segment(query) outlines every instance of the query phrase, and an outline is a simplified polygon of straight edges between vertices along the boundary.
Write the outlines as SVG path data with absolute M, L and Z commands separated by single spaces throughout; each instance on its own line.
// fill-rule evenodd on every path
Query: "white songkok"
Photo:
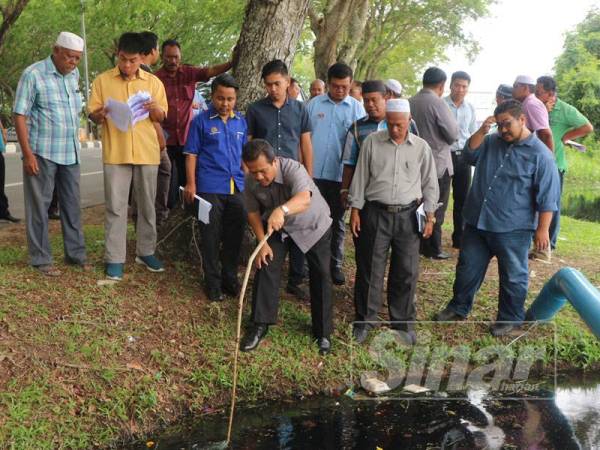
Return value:
M 395 94 L 399 96 L 402 94 L 402 87 L 401 83 L 394 79 L 389 79 L 384 82 L 384 83 L 387 89 L 391 91 Z
M 515 82 L 515 83 L 531 85 L 536 85 L 536 81 L 533 77 L 526 75 L 520 75 L 516 77 Z
M 84 40 L 79 36 L 73 33 L 69 32 L 64 32 L 64 31 L 59 34 L 57 39 L 55 43 L 56 46 L 59 46 L 70 50 L 83 52 L 84 47 Z
M 408 100 L 404 99 L 391 99 L 386 102 L 386 111 L 391 112 L 410 113 L 410 105 Z

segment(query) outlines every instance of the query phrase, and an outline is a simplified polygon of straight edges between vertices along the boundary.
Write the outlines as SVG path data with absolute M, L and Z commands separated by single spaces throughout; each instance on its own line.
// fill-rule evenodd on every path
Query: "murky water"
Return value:
M 546 401 L 528 398 L 508 399 L 489 395 L 483 390 L 469 390 L 462 399 L 447 399 L 411 400 L 397 398 L 378 400 L 359 395 L 354 399 L 344 396 L 337 398 L 316 398 L 293 402 L 268 403 L 239 409 L 236 416 L 232 448 L 239 449 L 502 449 L 555 449 L 559 450 L 600 448 L 600 379 L 587 386 L 571 386 L 558 388 L 555 392 L 543 391 Z M 219 448 L 226 436 L 227 420 L 223 415 L 209 415 L 166 431 L 161 435 L 148 438 L 154 444 L 150 447 L 165 450 Z M 147 448 L 145 440 L 132 448 Z

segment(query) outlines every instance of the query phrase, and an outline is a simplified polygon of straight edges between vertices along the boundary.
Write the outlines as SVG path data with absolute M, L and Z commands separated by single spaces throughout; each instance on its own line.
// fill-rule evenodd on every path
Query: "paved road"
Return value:
M 80 183 L 81 191 L 81 199 L 82 207 L 88 207 L 104 203 L 104 199 L 102 163 L 102 153 L 100 149 L 81 149 L 81 179 Z M 22 178 L 22 165 L 20 152 L 13 154 L 5 154 L 6 168 L 6 181 L 5 188 L 6 194 L 9 200 L 9 205 L 11 213 L 14 217 L 24 218 L 24 202 Z

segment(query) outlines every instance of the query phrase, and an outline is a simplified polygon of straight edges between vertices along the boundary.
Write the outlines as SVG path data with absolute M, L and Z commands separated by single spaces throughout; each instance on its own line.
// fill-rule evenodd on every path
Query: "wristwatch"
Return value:
M 284 214 L 284 217 L 287 217 L 289 213 L 289 208 L 284 204 L 280 206 L 280 207 Z

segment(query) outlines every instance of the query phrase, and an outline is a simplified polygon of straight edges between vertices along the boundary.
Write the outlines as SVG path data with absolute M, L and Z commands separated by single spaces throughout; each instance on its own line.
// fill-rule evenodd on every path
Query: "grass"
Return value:
M 89 274 L 59 264 L 66 274 L 58 280 L 43 277 L 28 267 L 23 225 L 13 225 L 0 229 L 0 448 L 31 449 L 60 448 L 79 449 L 112 446 L 146 434 L 189 413 L 201 414 L 227 406 L 232 382 L 232 362 L 237 305 L 234 299 L 211 305 L 203 296 L 197 268 L 185 262 L 167 262 L 167 273 L 154 275 L 128 262 L 125 281 L 113 286 L 98 286 L 96 282 L 103 278 L 101 261 L 103 248 L 102 207 L 85 210 L 85 238 L 90 258 L 97 269 Z M 377 357 L 369 353 L 369 347 L 356 348 L 351 342 L 350 323 L 353 317 L 352 290 L 354 272 L 351 240 L 348 244 L 347 271 L 350 287 L 336 288 L 334 294 L 336 328 L 333 354 L 320 358 L 310 337 L 310 305 L 282 295 L 279 325 L 271 328 L 268 337 L 257 351 L 240 355 L 239 402 L 249 402 L 343 390 L 363 369 L 377 369 L 385 356 L 404 357 L 406 353 L 383 342 Z M 533 262 L 529 303 L 556 269 L 568 265 L 582 270 L 596 286 L 600 283 L 600 225 L 564 217 L 561 245 L 551 265 Z M 559 336 L 557 350 L 562 369 L 596 370 L 600 367 L 600 346 L 573 309 L 567 306 L 555 320 Z M 422 260 L 417 302 L 419 320 L 427 320 L 451 298 L 455 261 L 437 262 Z M 423 324 L 419 329 L 420 342 L 432 344 L 440 358 L 451 353 L 457 344 L 470 342 L 474 349 L 496 344 L 483 325 L 451 329 Z M 487 321 L 494 319 L 497 308 L 497 271 L 491 265 L 470 319 Z M 532 333 L 530 342 L 547 344 L 548 355 L 555 351 L 547 329 Z M 62 261 L 62 245 L 57 225 L 53 223 L 51 240 L 56 261 Z

